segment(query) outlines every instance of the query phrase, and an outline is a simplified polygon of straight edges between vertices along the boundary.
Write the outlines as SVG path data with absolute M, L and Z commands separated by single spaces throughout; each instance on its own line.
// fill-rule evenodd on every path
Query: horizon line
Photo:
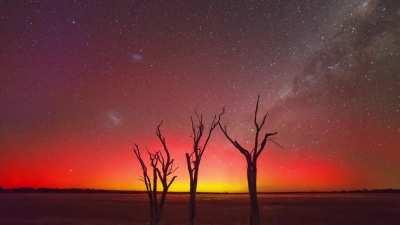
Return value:
M 110 189 L 88 188 L 60 188 L 38 187 L 25 187 L 5 188 L 0 186 L 0 193 L 9 192 L 14 192 L 18 193 L 29 192 L 43 193 L 47 192 L 60 193 L 146 193 L 146 190 L 137 190 L 115 189 Z M 364 188 L 359 189 L 354 189 L 332 190 L 317 190 L 295 191 L 262 191 L 256 193 L 263 194 L 287 194 L 316 193 L 365 193 L 372 192 L 379 193 L 400 192 L 400 188 L 376 188 L 372 189 Z M 217 191 L 219 192 L 211 191 L 199 191 L 198 194 L 247 194 L 247 191 L 241 192 Z M 187 194 L 191 192 L 187 191 L 169 191 L 169 193 L 176 194 Z

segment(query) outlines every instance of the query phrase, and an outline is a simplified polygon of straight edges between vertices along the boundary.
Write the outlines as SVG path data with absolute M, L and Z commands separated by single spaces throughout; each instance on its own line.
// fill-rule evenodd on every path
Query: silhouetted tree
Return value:
M 150 204 L 150 225 L 158 225 L 161 219 L 166 197 L 169 189 L 171 185 L 175 180 L 177 176 L 173 176 L 173 175 L 177 168 L 174 164 L 174 160 L 171 156 L 165 138 L 162 134 L 160 128 L 162 121 L 157 127 L 156 134 L 162 145 L 162 150 L 154 153 L 147 151 L 149 158 L 149 163 L 151 167 L 151 174 L 149 175 L 147 166 L 142 157 L 140 147 L 136 144 L 134 144 L 133 151 L 141 166 L 142 171 L 143 175 L 142 180 L 145 185 Z M 158 199 L 158 193 L 157 189 L 158 185 L 158 178 L 161 182 L 162 188 L 160 199 Z
M 269 113 L 264 114 L 264 115 L 259 123 L 257 116 L 259 108 L 259 104 L 260 96 L 258 96 L 255 110 L 254 115 L 254 121 L 255 131 L 254 144 L 252 148 L 248 149 L 244 147 L 237 141 L 232 138 L 227 131 L 227 127 L 222 125 L 220 118 L 218 122 L 220 128 L 222 132 L 232 145 L 245 157 L 247 164 L 247 177 L 248 189 L 250 200 L 250 216 L 249 221 L 250 225 L 260 225 L 260 217 L 258 201 L 257 196 L 257 162 L 258 158 L 265 148 L 269 137 L 277 134 L 277 132 L 264 132 L 263 136 L 261 134 L 267 118 Z M 220 116 L 224 113 L 224 109 Z M 260 136 L 263 138 L 260 141 Z
M 191 152 L 185 154 L 186 158 L 188 173 L 189 173 L 190 185 L 189 213 L 189 225 L 195 225 L 196 209 L 196 195 L 197 191 L 198 175 L 201 161 L 205 150 L 211 138 L 213 131 L 217 127 L 218 123 L 217 117 L 215 114 L 212 120 L 207 131 L 205 131 L 205 126 L 202 114 L 196 114 L 197 122 L 194 121 L 193 117 L 190 117 L 192 130 L 192 138 L 193 144 Z

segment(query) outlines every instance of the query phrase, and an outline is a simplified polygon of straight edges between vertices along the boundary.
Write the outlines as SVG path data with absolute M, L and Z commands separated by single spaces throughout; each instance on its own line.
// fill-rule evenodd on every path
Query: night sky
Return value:
M 261 95 L 262 111 L 271 114 L 266 126 L 269 130 L 280 132 L 273 139 L 283 147 L 270 143 L 259 161 L 259 191 L 334 190 L 368 188 L 400 188 L 400 0 L 304 0 L 226 1 L 140 0 L 102 1 L 0 0 L 0 187 L 73 187 L 140 190 L 144 188 L 139 179 L 140 167 L 129 148 L 134 142 L 153 151 L 160 147 L 155 134 L 156 125 L 164 119 L 162 128 L 179 167 L 177 181 L 171 188 L 176 191 L 188 191 L 188 178 L 183 154 L 191 150 L 191 130 L 189 117 L 196 111 L 201 112 L 209 118 L 226 106 L 224 123 L 228 125 L 231 135 L 243 143 L 251 145 L 254 133 L 252 118 L 257 95 Z M 217 129 L 205 154 L 200 171 L 199 191 L 246 191 L 245 160 Z

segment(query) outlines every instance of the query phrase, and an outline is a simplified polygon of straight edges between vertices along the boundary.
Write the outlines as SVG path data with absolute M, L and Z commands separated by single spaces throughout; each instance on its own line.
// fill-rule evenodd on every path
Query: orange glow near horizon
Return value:
M 11 188 L 19 187 L 82 188 L 89 188 L 119 190 L 144 190 L 144 186 L 139 179 L 141 172 L 134 156 L 128 150 L 130 144 L 106 138 L 100 140 L 96 138 L 90 142 L 84 142 L 77 137 L 69 140 L 60 138 L 54 139 L 42 144 L 36 142 L 29 145 L 33 153 L 27 158 L 17 150 L 27 145 L 9 145 L 8 148 L 15 148 L 15 150 L 2 157 L 2 165 L 0 169 L 0 186 Z M 258 183 L 259 191 L 298 191 L 346 189 L 360 187 L 353 179 L 351 171 L 320 155 L 300 156 L 294 151 L 287 151 L 274 148 L 268 148 L 258 162 Z M 222 139 L 219 136 L 206 152 L 201 165 L 198 192 L 247 192 L 245 163 L 241 155 Z M 190 143 L 169 137 L 168 141 L 172 154 L 176 159 L 179 166 L 177 173 L 178 179 L 171 187 L 171 191 L 182 192 L 188 191 L 187 173 L 183 153 Z M 152 140 L 149 149 L 157 149 L 158 144 Z

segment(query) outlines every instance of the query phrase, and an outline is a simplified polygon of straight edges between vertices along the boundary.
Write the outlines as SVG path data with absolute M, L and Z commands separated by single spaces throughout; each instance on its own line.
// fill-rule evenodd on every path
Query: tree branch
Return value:
M 248 157 L 250 157 L 250 155 L 249 151 L 240 145 L 237 141 L 232 139 L 229 135 L 227 131 L 226 125 L 224 128 L 222 125 L 220 121 L 219 120 L 218 124 L 220 128 L 220 129 L 225 136 L 239 151 L 241 153 L 247 158 Z

